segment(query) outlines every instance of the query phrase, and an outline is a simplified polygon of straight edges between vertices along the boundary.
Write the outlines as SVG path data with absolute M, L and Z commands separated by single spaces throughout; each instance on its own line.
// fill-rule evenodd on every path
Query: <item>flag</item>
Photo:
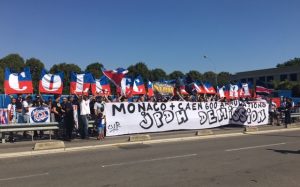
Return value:
M 225 86 L 219 87 L 218 85 L 217 88 L 217 92 L 220 98 L 225 98 L 226 97 L 225 92 Z
M 103 74 L 110 80 L 118 87 L 121 87 L 121 82 L 122 80 L 128 72 L 128 70 L 122 68 L 118 68 L 115 70 L 108 70 L 102 69 Z
M 95 85 L 92 89 L 92 91 L 94 95 L 96 94 L 100 94 L 102 96 L 107 96 L 111 94 L 111 90 L 108 78 L 107 77 L 103 75 L 100 79 L 96 79 L 95 81 Z
M 121 95 L 128 96 L 126 97 L 131 97 L 132 93 L 132 91 L 133 81 L 131 77 L 124 77 L 121 81 Z
M 185 85 L 181 85 L 179 89 L 180 90 L 180 94 L 183 95 L 188 95 L 189 94 L 185 89 Z
M 216 94 L 216 90 L 215 89 L 209 82 L 205 82 L 203 85 L 203 87 L 206 93 L 209 94 Z
M 70 92 L 71 94 L 88 95 L 91 86 L 92 87 L 93 87 L 95 83 L 95 81 L 91 73 L 78 74 L 74 72 L 71 72 Z
M 5 68 L 5 77 L 4 86 L 5 94 L 28 94 L 33 93 L 33 88 L 31 75 L 29 67 L 25 67 L 23 71 L 24 72 L 16 73 L 12 73 L 9 68 Z
M 237 84 L 230 84 L 229 91 L 229 98 L 231 99 L 235 99 L 239 98 L 239 85 Z
M 183 95 L 188 95 L 189 94 L 186 90 L 185 85 L 183 81 L 183 79 L 178 78 L 176 82 L 178 83 L 176 87 L 180 94 Z
M 143 80 L 141 76 L 140 75 L 136 77 L 133 84 L 132 94 L 135 95 L 142 95 L 146 94 L 145 86 Z
M 250 83 L 239 83 L 239 97 L 243 98 L 247 97 L 251 97 L 252 95 L 252 84 Z
M 224 94 L 226 99 L 228 100 L 232 99 L 230 97 L 230 90 L 231 84 L 226 84 L 228 85 L 223 86 Z
M 41 75 L 39 83 L 39 89 L 40 93 L 55 94 L 62 94 L 63 88 L 63 77 L 64 77 L 62 72 L 56 73 L 57 74 L 52 74 L 48 73 L 44 68 L 41 73 Z
M 154 96 L 153 87 L 153 85 L 151 81 L 148 81 L 148 84 L 147 95 L 150 97 Z
M 198 82 L 193 82 L 192 85 L 192 91 L 196 91 L 196 93 L 200 94 L 204 94 L 205 92 L 204 88 L 203 88 L 202 84 L 201 84 Z
M 261 81 L 257 81 L 256 84 L 256 88 L 255 86 L 256 90 L 256 94 L 261 95 L 268 95 L 272 93 L 272 90 L 268 88 L 268 85 Z

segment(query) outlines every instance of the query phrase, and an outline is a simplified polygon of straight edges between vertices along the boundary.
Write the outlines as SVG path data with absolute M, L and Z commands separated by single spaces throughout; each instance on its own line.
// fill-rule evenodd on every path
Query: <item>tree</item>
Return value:
M 22 67 L 23 69 L 25 65 L 24 63 L 24 59 L 18 54 L 10 54 L 0 59 L 0 89 L 2 93 L 4 90 L 3 86 L 4 82 L 4 73 L 5 68 L 9 68 L 14 72 L 18 72 L 22 71 Z
M 19 54 L 10 54 L 4 57 L 5 58 L 0 59 L 0 66 L 2 69 L 9 68 L 13 71 L 18 72 L 22 71 L 22 67 L 23 69 L 25 65 L 24 60 Z
M 42 69 L 44 69 L 44 66 L 43 61 L 42 63 L 39 59 L 33 58 L 29 58 L 31 59 L 27 59 L 25 63 L 26 66 L 30 67 L 30 69 L 32 77 L 34 92 L 34 93 L 38 93 L 39 88 L 38 87 Z
M 100 62 L 96 62 L 91 64 L 90 64 L 85 68 L 85 72 L 90 72 L 94 77 L 96 79 L 100 78 L 103 74 L 102 72 L 103 64 L 99 63 Z
M 277 64 L 277 67 L 281 67 L 292 66 L 296 66 L 300 65 L 300 58 L 296 58 L 292 59 L 280 64 Z
M 287 80 L 279 82 L 278 86 L 277 84 L 277 89 L 282 90 L 291 90 L 294 85 L 293 84 L 293 83 Z
M 167 76 L 171 79 L 183 78 L 184 76 L 184 74 L 180 71 L 176 71 L 178 70 L 172 72 Z
M 51 67 L 50 72 L 51 73 L 63 72 L 64 74 L 64 85 L 63 94 L 69 94 L 70 92 L 70 76 L 71 72 L 81 73 L 82 72 L 80 67 L 74 64 L 60 63 L 61 64 L 56 64 Z
M 206 72 L 203 74 L 203 81 L 207 81 L 211 83 L 212 85 L 216 86 L 216 74 L 214 72 L 210 71 Z
M 0 68 L 0 93 L 3 93 L 4 91 L 4 69 L 2 68 Z
M 158 81 L 163 80 L 167 78 L 167 75 L 165 71 L 159 68 L 157 68 L 150 71 L 150 80 L 154 81 Z
M 197 80 L 201 80 L 202 78 L 202 74 L 199 72 L 195 70 L 193 70 L 189 71 L 187 74 L 186 72 L 187 82 L 190 83 Z
M 218 85 L 224 85 L 228 84 L 232 75 L 228 72 L 221 72 L 216 76 L 218 76 L 217 80 L 218 78 Z
M 292 88 L 292 96 L 295 97 L 300 97 L 300 84 L 298 83 L 299 84 L 295 84 Z
M 148 79 L 149 81 L 150 75 L 150 71 L 147 66 L 144 62 L 139 62 L 134 65 L 129 66 L 128 69 L 129 73 L 127 74 L 130 76 L 135 77 L 139 75 L 141 75 L 143 78 L 145 83 Z

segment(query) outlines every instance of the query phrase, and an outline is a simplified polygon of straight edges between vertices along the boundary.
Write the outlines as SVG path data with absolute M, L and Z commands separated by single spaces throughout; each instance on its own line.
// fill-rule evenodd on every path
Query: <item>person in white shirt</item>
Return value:
M 12 123 L 16 123 L 16 99 L 12 97 L 11 100 L 11 102 L 8 106 L 8 112 L 9 122 Z
M 11 97 L 11 102 L 8 106 L 7 108 L 8 110 L 8 117 L 9 123 L 16 123 L 16 98 Z M 13 136 L 13 132 L 10 132 L 8 140 L 13 143 L 14 141 L 15 143 L 15 140 Z
M 78 99 L 79 97 L 80 112 L 80 116 L 82 124 L 81 133 L 81 138 L 83 139 L 87 139 L 89 138 L 88 129 L 88 115 L 92 114 L 91 113 L 90 108 L 90 104 L 91 98 L 87 98 L 89 97 L 85 95 L 83 96 L 79 96 Z
M 22 102 L 23 112 L 22 110 L 24 121 L 24 123 L 29 123 L 29 114 L 30 116 L 29 111 L 29 107 L 33 106 L 32 105 L 32 96 L 28 95 L 30 96 L 25 97 L 27 98 Z

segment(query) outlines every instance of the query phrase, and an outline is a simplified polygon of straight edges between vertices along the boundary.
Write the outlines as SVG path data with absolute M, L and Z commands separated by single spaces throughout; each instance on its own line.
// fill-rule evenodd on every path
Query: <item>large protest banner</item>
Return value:
M 48 107 L 29 107 L 29 115 L 30 119 L 29 122 L 32 123 L 42 123 L 46 122 L 49 123 L 50 121 L 50 112 Z
M 107 136 L 113 136 L 117 135 L 138 133 L 157 132 L 174 130 L 193 129 L 204 129 L 217 127 L 225 125 L 232 124 L 252 126 L 263 125 L 268 123 L 268 104 L 262 101 L 258 102 L 245 102 L 233 101 L 228 103 L 222 102 L 185 102 L 173 101 L 175 102 L 157 103 L 148 102 L 140 103 L 106 103 L 106 107 L 105 109 L 107 121 Z

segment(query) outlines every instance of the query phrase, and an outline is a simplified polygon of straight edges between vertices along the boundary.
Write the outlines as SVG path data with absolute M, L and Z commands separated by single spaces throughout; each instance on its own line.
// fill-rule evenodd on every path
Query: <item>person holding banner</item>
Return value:
M 8 106 L 8 119 L 10 123 L 16 123 L 16 102 L 17 100 L 15 98 L 11 97 L 11 102 Z
M 23 100 L 22 95 L 18 95 L 16 102 L 16 117 L 17 123 L 23 123 L 23 119 L 22 110 L 23 106 L 22 105 Z
M 105 125 L 104 121 L 105 117 L 104 112 L 105 103 L 103 98 L 99 96 L 97 97 L 96 98 L 96 103 L 94 105 L 95 121 L 95 123 L 97 127 L 98 131 L 98 135 L 97 140 L 101 140 L 104 139 L 104 131 Z
M 23 123 L 29 123 L 30 114 L 29 113 L 29 107 L 33 106 L 32 105 L 32 96 L 28 95 L 27 95 L 25 99 L 22 103 L 22 109 Z M 23 133 L 24 138 L 25 137 L 27 137 L 27 133 L 25 130 Z
M 60 102 L 60 97 L 61 99 L 60 95 L 56 95 L 54 96 L 55 100 L 52 104 L 52 110 L 54 114 L 55 121 L 59 123 L 61 123 L 62 119 L 62 114 Z
M 41 107 L 46 106 L 45 102 L 44 101 L 41 96 L 42 95 L 36 95 L 36 97 L 34 101 L 33 102 L 32 106 L 35 107 Z M 44 134 L 43 131 L 39 131 L 39 135 L 38 132 L 36 131 L 34 131 L 34 138 L 37 138 L 39 136 L 39 138 L 43 138 Z
M 90 108 L 90 101 L 94 98 L 93 96 L 90 98 L 86 95 L 77 96 L 79 100 L 80 108 L 80 116 L 82 124 L 81 125 L 81 138 L 84 139 L 89 139 L 88 128 L 88 115 L 92 114 L 91 113 Z

